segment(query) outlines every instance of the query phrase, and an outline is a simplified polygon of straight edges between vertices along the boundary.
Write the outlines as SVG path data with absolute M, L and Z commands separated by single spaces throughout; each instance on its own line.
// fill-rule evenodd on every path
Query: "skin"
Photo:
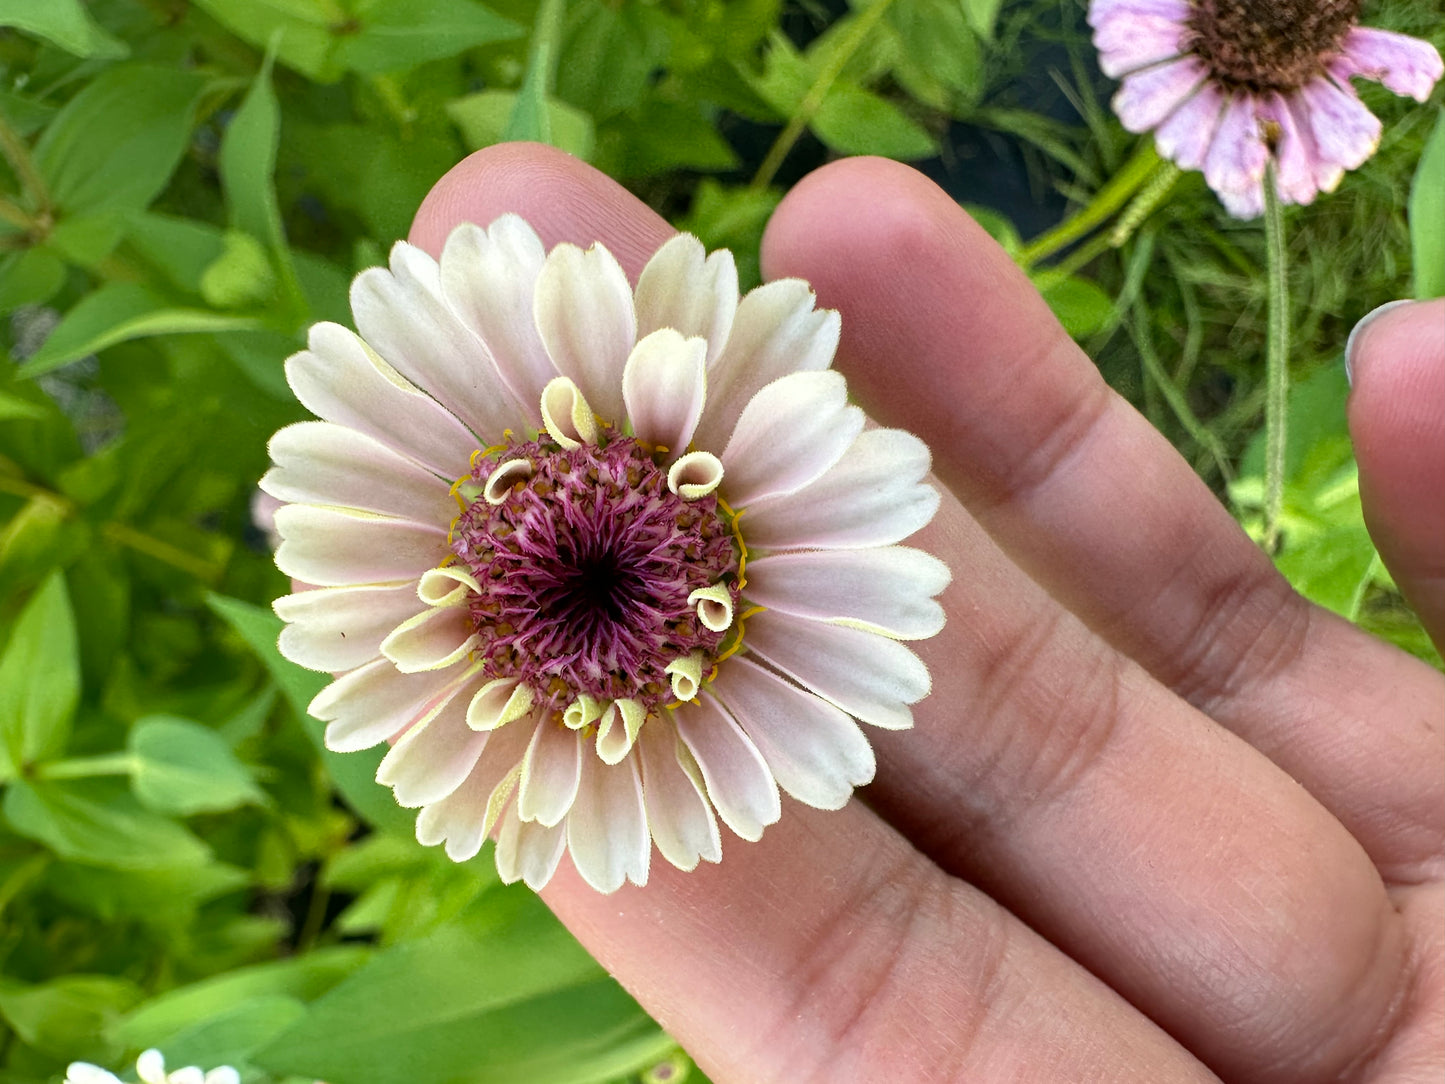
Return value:
M 953 568 L 944 633 L 918 646 L 935 680 L 910 732 L 870 731 L 879 759 L 877 781 L 839 813 L 791 803 L 759 844 L 728 841 L 723 863 L 684 873 L 655 861 L 648 886 L 599 897 L 564 863 L 543 896 L 565 924 L 718 1081 L 1186 1082 L 1438 1082 L 1445 1049 L 1445 677 L 1297 597 L 1163 437 L 1106 385 L 1009 259 L 947 196 L 916 172 L 890 161 L 849 158 L 806 177 L 779 206 L 762 245 L 765 275 L 805 277 L 844 321 L 837 364 L 875 420 L 914 431 L 930 444 L 944 503 L 933 525 L 913 540 Z M 1369 525 L 1386 563 L 1440 645 L 1445 635 L 1445 301 L 1394 308 L 1356 337 L 1350 410 Z M 509 145 L 476 153 L 440 180 L 418 214 L 411 239 L 435 255 L 453 224 L 520 212 L 550 244 L 605 242 L 633 277 L 672 228 L 622 188 L 584 164 L 541 146 Z

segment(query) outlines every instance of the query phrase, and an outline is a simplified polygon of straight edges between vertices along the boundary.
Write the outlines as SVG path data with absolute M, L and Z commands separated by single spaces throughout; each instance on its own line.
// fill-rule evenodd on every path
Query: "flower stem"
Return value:
M 832 54 L 822 68 L 770 149 L 751 182 L 749 187 L 758 192 L 768 187 L 789 153 L 825 100 L 827 95 L 847 64 L 862 46 L 868 35 L 891 6 L 893 0 L 873 0 L 853 24 L 847 38 Z
M 1289 325 L 1286 254 L 1281 206 L 1278 196 L 1273 159 L 1267 163 L 1264 183 L 1266 247 L 1267 251 L 1267 330 L 1265 428 L 1265 503 L 1264 546 L 1267 552 L 1274 553 L 1277 547 L 1284 478 L 1287 428 Z
M 1161 161 L 1151 141 L 1142 141 L 1134 154 L 1114 176 L 1077 212 L 1024 247 L 1019 256 L 1020 265 L 1027 268 L 1080 239 L 1105 221 L 1137 192 L 1161 165 Z
M 51 206 L 48 188 L 35 165 L 29 149 L 19 134 L 0 111 L 0 151 L 42 215 L 48 216 Z
M 136 763 L 130 753 L 116 753 L 89 757 L 71 758 L 47 762 L 36 766 L 33 773 L 36 778 L 50 780 L 76 779 L 129 774 Z

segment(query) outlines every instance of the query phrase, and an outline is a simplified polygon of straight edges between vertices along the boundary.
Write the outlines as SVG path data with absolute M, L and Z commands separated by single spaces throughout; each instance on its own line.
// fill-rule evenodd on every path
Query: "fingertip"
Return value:
M 1348 407 L 1349 423 L 1359 465 L 1361 492 L 1367 523 L 1383 558 L 1437 640 L 1445 633 L 1445 299 L 1406 303 L 1373 313 L 1353 334 L 1350 350 L 1352 389 Z
M 447 172 L 425 197 L 414 219 L 408 241 L 437 256 L 449 233 L 459 223 L 469 221 L 485 226 L 504 213 L 517 213 L 531 224 L 549 249 L 562 241 L 585 246 L 601 239 L 634 279 L 654 251 L 674 232 L 668 223 L 618 183 L 584 162 L 546 144 L 518 142 L 499 144 L 474 152 Z

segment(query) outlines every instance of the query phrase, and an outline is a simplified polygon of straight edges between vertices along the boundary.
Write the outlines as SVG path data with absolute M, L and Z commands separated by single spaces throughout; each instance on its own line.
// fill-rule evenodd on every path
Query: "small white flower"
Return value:
M 582 876 L 600 892 L 647 880 L 651 845 L 682 870 L 722 855 L 715 813 L 739 836 L 754 841 L 780 814 L 779 788 L 816 808 L 838 809 L 874 772 L 874 755 L 857 722 L 904 729 L 930 678 L 904 641 L 937 633 L 948 570 L 932 556 L 897 544 L 932 518 L 940 498 L 926 482 L 928 449 L 902 430 L 869 429 L 831 364 L 841 325 L 801 280 L 773 281 L 739 299 L 733 258 L 682 234 L 661 247 L 633 287 L 606 248 L 545 247 L 525 221 L 506 215 L 485 229 L 465 224 L 451 233 L 439 262 L 404 242 L 393 248 L 390 268 L 362 272 L 351 291 L 360 337 L 332 323 L 312 328 L 308 349 L 287 360 L 287 378 L 301 402 L 321 418 L 277 432 L 263 489 L 279 499 L 277 566 L 312 588 L 277 600 L 283 654 L 301 665 L 341 675 L 310 704 L 334 751 L 393 743 L 377 774 L 404 807 L 419 807 L 417 838 L 465 861 L 497 826 L 500 875 L 541 888 L 567 849 Z
M 147 1049 L 137 1059 L 136 1072 L 142 1084 L 239 1084 L 239 1072 L 230 1066 L 222 1066 L 207 1072 L 193 1066 L 181 1068 L 166 1074 L 164 1056 L 158 1049 Z M 65 1084 L 123 1084 L 113 1073 L 88 1063 L 76 1062 L 68 1066 Z

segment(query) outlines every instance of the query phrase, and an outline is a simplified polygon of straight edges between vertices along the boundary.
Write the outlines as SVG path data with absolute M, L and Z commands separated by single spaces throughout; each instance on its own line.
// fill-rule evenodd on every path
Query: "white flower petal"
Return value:
M 309 335 L 309 349 L 286 360 L 287 380 L 300 402 L 318 417 L 362 432 L 419 462 L 443 479 L 457 479 L 467 472 L 470 454 L 478 447 L 477 438 L 451 413 L 407 381 L 348 329 L 329 322 L 312 326 Z
M 659 851 L 668 862 L 683 870 L 693 870 L 701 858 L 715 863 L 721 859 L 721 842 L 716 820 L 707 801 L 705 786 L 694 760 L 679 738 L 672 720 L 664 714 L 651 719 L 639 734 L 638 743 L 645 807 L 650 831 Z
M 751 842 L 760 839 L 765 827 L 777 821 L 781 814 L 781 804 L 776 781 L 757 747 L 710 695 L 704 694 L 696 704 L 682 705 L 672 713 L 678 733 L 696 762 L 705 782 L 708 795 L 721 818 L 735 834 Z
M 486 343 L 502 379 L 526 412 L 520 416 L 535 426 L 540 420 L 535 410 L 542 388 L 557 374 L 539 336 L 533 316 L 533 299 L 536 281 L 546 258 L 545 248 L 531 227 L 515 214 L 499 216 L 486 230 L 470 222 L 457 226 L 447 238 L 440 261 L 441 288 L 444 297 L 463 322 Z
M 239 1072 L 235 1068 L 228 1066 L 220 1066 L 205 1073 L 203 1084 L 240 1084 Z
M 872 749 L 855 721 L 841 709 L 795 686 L 744 657 L 728 659 L 726 681 L 718 683 L 717 697 L 759 750 L 778 784 L 794 798 L 819 809 L 837 809 L 846 804 L 855 787 L 871 782 L 876 767 Z
M 205 1074 L 198 1066 L 186 1066 L 168 1073 L 167 1084 L 205 1084 Z
M 408 730 L 387 753 L 378 767 L 375 781 L 392 788 L 398 805 L 415 808 L 439 801 L 455 791 L 472 772 L 490 735 L 471 730 L 465 723 L 465 713 L 470 691 L 469 682 L 460 682 L 450 687 L 446 698 L 433 714 Z
M 900 541 L 929 522 L 940 504 L 940 494 L 931 486 L 921 483 L 931 465 L 928 449 L 921 440 L 901 430 L 877 429 L 862 432 L 840 461 L 813 483 L 789 495 L 757 501 L 749 506 L 740 529 L 751 548 L 768 549 L 795 547 L 844 548 L 884 545 Z
M 152 1048 L 144 1051 L 138 1058 L 136 1068 L 137 1074 L 145 1084 L 167 1084 L 164 1059 L 163 1054 L 159 1050 Z
M 540 891 L 549 882 L 566 847 L 567 838 L 565 825 L 560 823 L 550 826 L 520 820 L 515 805 L 503 816 L 497 842 L 496 859 L 498 872 L 503 883 L 510 884 L 522 879 L 533 891 Z
M 261 489 L 283 501 L 349 507 L 442 526 L 456 518 L 457 503 L 450 493 L 450 484 L 359 431 L 326 422 L 302 422 L 280 429 L 272 438 L 268 447 L 274 465 L 260 481 Z
M 517 814 L 524 821 L 536 821 L 545 826 L 557 825 L 571 808 L 579 786 L 584 739 L 582 734 L 544 718 L 538 723 L 524 758 L 517 802 Z
M 836 311 L 815 309 L 816 297 L 806 282 L 794 279 L 780 279 L 751 290 L 739 303 L 726 346 L 708 370 L 708 404 L 694 438 L 699 448 L 715 451 L 727 443 L 744 408 L 765 385 L 791 373 L 826 369 L 831 363 L 838 344 L 841 322 Z
M 453 312 L 441 295 L 440 271 L 432 257 L 406 242 L 397 242 L 391 253 L 391 270 L 371 268 L 358 275 L 351 286 L 351 303 L 356 325 L 363 338 L 406 378 L 432 396 L 488 443 L 499 438 L 503 430 L 527 414 L 504 384 L 485 345 Z
M 120 1079 L 110 1072 L 90 1063 L 80 1062 L 69 1063 L 64 1084 L 121 1084 Z
M 699 338 L 685 338 L 676 331 L 664 328 L 644 337 L 632 351 L 622 377 L 622 388 L 627 414 L 635 437 L 646 443 L 667 448 L 669 452 L 664 461 L 670 463 L 685 453 L 703 410 L 706 384 L 705 371 L 706 342 Z
M 771 610 L 818 620 L 856 626 L 879 634 L 904 639 L 933 637 L 944 626 L 944 609 L 933 599 L 949 582 L 950 574 L 946 564 L 920 550 L 898 546 L 857 550 L 838 550 L 789 553 L 759 558 L 748 563 L 746 598 Z
M 712 364 L 727 342 L 739 299 L 736 267 L 731 253 L 724 249 L 707 256 L 701 241 L 689 234 L 677 234 L 656 251 L 642 271 L 636 288 L 637 333 L 640 339 L 661 328 L 671 328 L 685 337 L 701 337 L 707 344 L 707 364 Z
M 460 672 L 430 671 L 412 675 L 400 674 L 388 660 L 379 659 L 340 677 L 318 693 L 308 707 L 308 714 L 328 724 L 325 734 L 326 747 L 337 752 L 349 752 L 370 748 L 393 737 L 439 708 L 443 697 Z
M 623 760 L 631 750 L 637 736 L 647 718 L 646 710 L 643 704 L 634 699 L 624 698 L 613 702 L 602 712 L 598 727 L 596 746 L 597 755 L 605 764 L 614 765 Z
M 333 673 L 349 670 L 375 659 L 380 653 L 381 642 L 398 625 L 423 609 L 412 582 L 408 581 L 392 585 L 320 588 L 277 598 L 272 607 L 285 624 L 277 645 L 285 658 L 309 669 Z
M 736 509 L 768 496 L 791 493 L 814 481 L 838 462 L 861 432 L 865 421 L 861 410 L 848 404 L 846 382 L 839 372 L 798 372 L 776 380 L 757 393 L 742 414 L 728 444 L 720 457 L 725 473 L 724 494 Z
M 490 800 L 498 785 L 514 773 L 520 774 L 520 761 L 531 734 L 524 726 L 516 726 L 495 732 L 488 739 L 478 762 L 469 776 L 454 792 L 438 802 L 428 804 L 418 814 L 416 829 L 417 838 L 422 845 L 431 846 L 444 842 L 448 858 L 458 862 L 468 861 L 478 853 L 491 827 L 488 817 Z
M 635 759 L 630 757 L 614 767 L 594 757 L 584 757 L 580 784 L 573 807 L 566 819 L 568 848 L 579 874 L 597 891 L 604 893 L 616 891 L 627 879 L 638 885 L 645 884 L 648 876 L 651 841 L 647 828 L 641 785 Z
M 496 730 L 528 714 L 533 706 L 534 695 L 529 685 L 512 678 L 499 678 L 488 681 L 477 691 L 468 708 L 466 717 L 468 726 L 475 730 L 484 731 Z
M 386 583 L 417 578 L 429 568 L 436 566 L 448 554 L 446 528 L 349 510 L 303 505 L 285 505 L 277 510 L 274 523 L 282 540 L 274 559 L 283 572 L 303 582 L 325 587 Z
M 400 624 L 382 641 L 381 652 L 403 673 L 445 669 L 460 661 L 477 642 L 478 637 L 469 612 L 464 606 L 430 608 Z
M 748 622 L 744 644 L 746 649 L 863 722 L 890 729 L 906 729 L 912 725 L 912 715 L 908 706 L 922 699 L 930 689 L 930 678 L 922 662 L 904 644 L 869 632 L 768 611 L 754 617 Z
M 599 433 L 593 409 L 579 386 L 570 377 L 560 376 L 548 382 L 540 398 L 540 410 L 544 427 L 551 438 L 564 449 L 575 449 L 584 444 L 597 444 Z
M 620 426 L 624 413 L 621 386 L 622 371 L 636 340 L 636 320 L 631 289 L 620 265 L 604 246 L 597 244 L 585 251 L 573 245 L 560 244 L 549 253 L 536 284 L 534 313 L 537 329 L 557 372 L 576 381 L 586 398 L 604 419 Z

